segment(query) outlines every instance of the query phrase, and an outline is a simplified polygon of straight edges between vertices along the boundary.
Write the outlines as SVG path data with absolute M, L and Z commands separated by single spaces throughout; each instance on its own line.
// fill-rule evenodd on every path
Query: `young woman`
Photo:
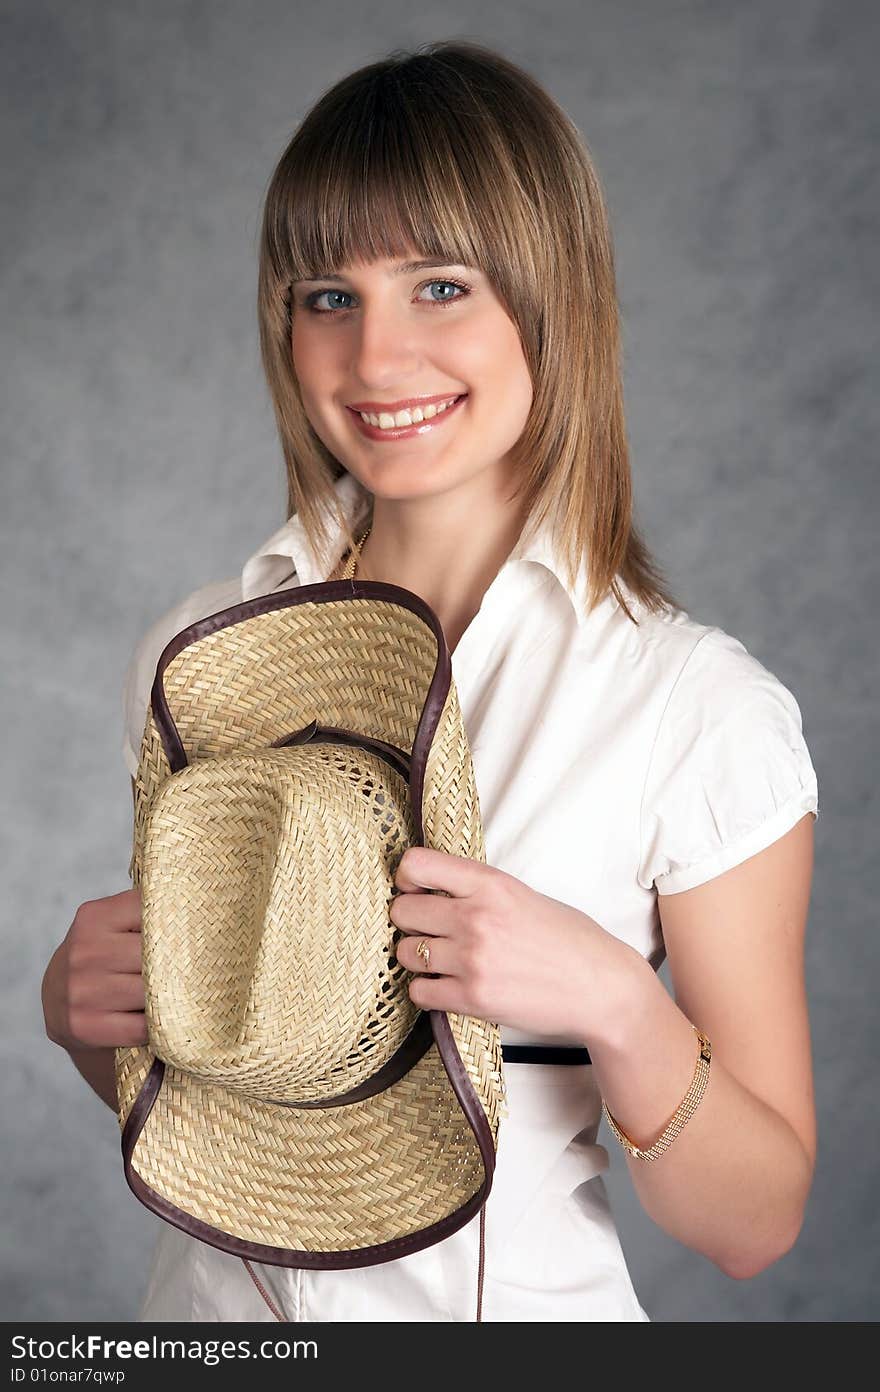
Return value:
M 170 637 L 194 620 L 260 594 L 345 575 L 402 585 L 423 598 L 441 619 L 474 760 L 488 858 L 465 885 L 455 860 L 433 851 L 402 879 L 392 912 L 416 1005 L 479 1015 L 501 1024 L 509 1108 L 487 1209 L 484 1320 L 648 1320 L 633 1289 L 602 1182 L 609 1154 L 596 1140 L 603 1110 L 644 1209 L 660 1227 L 735 1279 L 758 1274 L 794 1245 L 812 1182 L 816 1141 L 803 945 L 810 893 L 817 786 L 794 695 L 732 636 L 691 618 L 668 593 L 635 526 L 623 407 L 613 250 L 599 182 L 578 131 L 532 77 L 483 46 L 454 41 L 388 57 L 342 79 L 311 110 L 278 163 L 266 194 L 260 257 L 259 322 L 263 358 L 288 470 L 288 520 L 230 580 L 198 590 L 160 619 L 139 643 L 126 678 L 126 761 L 133 776 L 156 660 Z M 379 1266 L 323 1271 L 258 1266 L 261 1289 L 239 1259 L 162 1224 L 141 1319 L 152 1320 L 472 1320 L 478 1219 L 431 1247 Z M 47 1029 L 114 1109 L 113 1048 L 145 1044 L 137 890 L 82 905 L 43 982 Z M 479 896 L 478 930 L 456 913 L 456 895 Z M 674 999 L 655 974 L 668 956 Z M 430 977 L 416 946 L 430 937 Z M 416 892 L 427 886 L 447 890 L 443 901 Z

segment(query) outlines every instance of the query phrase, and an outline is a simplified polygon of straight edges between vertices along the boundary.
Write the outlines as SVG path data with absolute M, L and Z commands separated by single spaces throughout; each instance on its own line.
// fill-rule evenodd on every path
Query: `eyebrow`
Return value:
M 397 275 L 409 274 L 427 268 L 450 267 L 463 266 L 463 263 L 437 258 L 424 259 L 400 262 L 393 269 L 393 273 Z M 312 278 L 304 278 L 290 282 L 294 284 L 313 283 L 319 281 L 341 281 L 346 278 L 337 274 L 328 274 Z

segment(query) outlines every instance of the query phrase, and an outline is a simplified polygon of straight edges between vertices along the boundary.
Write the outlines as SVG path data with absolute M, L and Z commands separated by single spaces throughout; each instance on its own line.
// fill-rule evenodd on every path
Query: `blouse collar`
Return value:
M 252 554 L 244 564 L 241 577 L 243 601 L 270 593 L 296 578 L 302 586 L 320 582 L 335 568 L 345 549 L 345 535 L 331 510 L 327 514 L 330 539 L 323 555 L 316 555 L 310 545 L 302 524 L 297 515 L 290 518 Z M 587 590 L 586 566 L 583 560 L 574 587 L 569 585 L 561 559 L 553 543 L 551 513 L 539 527 L 530 518 L 501 569 L 521 563 L 542 565 L 554 576 L 571 601 L 580 625 L 585 621 Z M 334 488 L 350 526 L 356 534 L 369 512 L 370 494 L 353 475 L 345 470 L 334 483 Z

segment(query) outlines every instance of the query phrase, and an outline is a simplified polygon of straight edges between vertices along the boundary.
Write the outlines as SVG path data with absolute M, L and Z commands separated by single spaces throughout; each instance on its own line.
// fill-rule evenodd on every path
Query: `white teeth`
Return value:
M 402 428 L 431 418 L 445 410 L 459 398 L 451 398 L 447 401 L 439 404 L 430 404 L 424 407 L 406 408 L 396 413 L 382 412 L 378 414 L 374 413 L 358 412 L 364 421 L 381 429 Z

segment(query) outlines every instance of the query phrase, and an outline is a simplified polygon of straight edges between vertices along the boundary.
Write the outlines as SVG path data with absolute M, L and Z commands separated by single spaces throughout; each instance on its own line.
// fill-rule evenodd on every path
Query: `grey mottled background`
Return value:
M 878 1278 L 877 1162 L 878 938 L 872 851 L 877 835 L 877 298 L 878 8 L 872 3 L 571 0 L 541 12 L 525 0 L 459 5 L 251 3 L 4 0 L 2 12 L 2 382 L 3 906 L 3 1318 L 53 1321 L 133 1318 L 156 1223 L 124 1184 L 116 1120 L 44 1034 L 39 982 L 79 903 L 127 888 L 131 791 L 120 753 L 120 680 L 135 640 L 160 613 L 198 585 L 230 576 L 283 519 L 283 469 L 258 358 L 255 307 L 256 249 L 262 195 L 275 162 L 304 111 L 333 80 L 395 47 L 464 36 L 498 47 L 541 79 L 583 130 L 607 192 L 616 243 L 638 517 L 688 610 L 734 634 L 796 693 L 819 780 L 821 810 L 807 954 L 821 1143 L 806 1226 L 793 1252 L 755 1279 L 737 1283 L 656 1228 L 640 1209 L 612 1137 L 610 1188 L 636 1290 L 653 1321 L 847 1321 L 876 1318 Z

